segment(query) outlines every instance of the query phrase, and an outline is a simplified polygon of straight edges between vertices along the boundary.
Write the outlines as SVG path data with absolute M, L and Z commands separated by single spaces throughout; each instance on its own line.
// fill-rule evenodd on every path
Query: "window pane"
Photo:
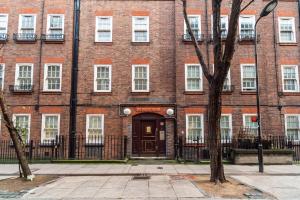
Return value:
M 89 122 L 88 127 L 88 135 L 87 142 L 90 143 L 98 143 L 102 141 L 102 137 L 101 137 L 103 133 L 102 120 L 102 116 L 89 116 L 88 119 Z
M 143 66 L 138 66 L 134 67 L 134 84 L 135 90 L 140 90 L 144 91 L 148 89 L 147 84 L 148 84 L 147 75 L 147 67 Z
M 187 75 L 186 73 L 187 79 L 187 89 L 190 90 L 200 90 L 201 84 L 201 74 L 200 70 L 201 70 L 199 65 L 190 65 L 188 66 L 187 67 Z
M 282 41 L 292 41 L 294 40 L 293 25 L 293 21 L 290 19 L 281 19 L 280 22 L 280 36 Z
M 60 66 L 58 65 L 49 65 L 47 68 L 47 78 L 46 76 L 47 86 L 48 88 L 46 89 L 53 90 L 59 90 L 60 88 L 61 81 L 60 78 Z
M 201 138 L 202 140 L 202 129 L 201 116 L 188 116 L 188 131 L 187 135 L 188 133 L 188 138 L 192 139 L 196 139 L 198 136 L 200 140 Z
M 97 28 L 97 35 L 98 41 L 106 42 L 111 41 L 111 18 L 107 17 L 98 17 L 97 23 L 98 21 Z
M 254 117 L 250 115 L 246 115 L 244 118 L 245 122 L 244 123 L 244 128 L 246 128 L 247 133 L 253 134 L 257 134 L 258 125 L 257 122 L 252 122 L 251 118 Z
M 0 15 L 0 33 L 7 33 L 7 16 L 5 15 Z
M 28 143 L 29 129 L 29 116 L 23 115 L 19 115 L 15 117 L 15 123 L 16 129 L 17 129 L 20 136 L 21 136 L 22 140 L 24 143 Z
M 32 66 L 26 65 L 20 65 L 19 67 L 18 82 L 19 86 L 24 87 L 24 89 L 27 87 L 31 86 L 31 81 L 32 83 L 31 76 L 32 70 Z
M 300 130 L 300 117 L 296 116 L 289 116 L 287 117 L 286 118 L 286 123 L 287 135 L 288 139 L 299 140 Z
M 58 134 L 58 116 L 45 116 L 45 123 L 44 127 L 45 141 L 47 141 L 54 140 Z
M 97 85 L 97 90 L 109 90 L 110 88 L 110 68 L 107 66 L 103 66 L 101 67 L 97 67 L 96 81 Z
M 21 29 L 22 33 L 34 33 L 34 16 L 26 15 L 27 16 L 22 16 L 21 23 Z

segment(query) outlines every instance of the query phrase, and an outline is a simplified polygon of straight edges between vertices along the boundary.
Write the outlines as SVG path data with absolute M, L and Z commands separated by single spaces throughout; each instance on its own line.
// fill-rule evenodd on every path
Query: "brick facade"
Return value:
M 182 4 L 180 0 L 164 0 L 150 1 L 144 0 L 112 1 L 81 0 L 80 23 L 79 65 L 77 115 L 77 132 L 84 135 L 86 131 L 86 114 L 104 114 L 104 134 L 113 135 L 127 135 L 129 144 L 127 150 L 131 154 L 132 116 L 143 113 L 157 113 L 167 118 L 166 109 L 171 108 L 176 110 L 178 134 L 186 134 L 186 114 L 199 113 L 204 114 L 204 132 L 207 133 L 207 116 L 208 85 L 203 75 L 203 92 L 185 92 L 185 64 L 193 64 L 198 63 L 192 43 L 182 41 L 184 30 L 184 22 L 182 10 Z M 73 21 L 73 0 L 31 0 L 30 2 L 22 0 L 5 0 L 0 2 L 0 13 L 8 13 L 8 31 L 9 39 L 0 51 L 0 63 L 5 63 L 4 92 L 11 114 L 26 113 L 31 114 L 30 135 L 31 139 L 40 139 L 42 114 L 52 113 L 60 114 L 60 135 L 69 135 L 69 111 L 72 59 Z M 279 1 L 279 5 L 274 13 L 262 20 L 258 28 L 260 39 L 258 46 L 261 100 L 262 128 L 278 135 L 284 134 L 284 114 L 300 114 L 300 92 L 283 92 L 281 65 L 299 65 L 299 14 L 297 8 L 297 1 Z M 233 91 L 224 93 L 222 113 L 232 114 L 232 133 L 237 134 L 243 125 L 243 114 L 256 114 L 256 98 L 253 92 L 241 92 L 241 64 L 254 64 L 254 48 L 252 43 L 237 42 L 231 69 L 231 85 L 235 85 Z M 47 43 L 39 40 L 34 43 L 16 43 L 13 39 L 13 34 L 18 32 L 19 14 L 36 14 L 36 33 L 38 37 L 47 32 L 47 14 L 64 14 L 64 43 Z M 16 67 L 16 63 L 33 63 L 34 67 L 33 78 L 33 92 L 24 94 L 14 93 L 9 90 L 9 85 L 14 85 Z M 62 63 L 62 89 L 58 92 L 43 92 L 44 72 L 44 66 L 48 63 Z M 209 1 L 207 8 L 204 1 L 190 0 L 188 4 L 188 15 L 201 15 L 201 34 L 211 33 L 211 6 Z M 149 64 L 149 92 L 132 92 L 132 65 Z M 94 92 L 94 65 L 111 65 L 111 92 Z M 132 16 L 148 16 L 150 20 L 149 27 L 149 42 L 141 43 L 132 42 Z M 278 17 L 295 17 L 296 43 L 279 43 Z M 112 37 L 112 42 L 95 42 L 96 16 L 111 16 L 113 20 Z M 166 135 L 167 157 L 174 157 L 174 122 L 170 118 L 166 120 Z M 241 15 L 255 15 L 257 20 L 260 11 L 267 1 L 261 0 L 255 2 Z M 213 63 L 212 44 L 204 41 L 199 44 L 211 68 Z M 228 1 L 223 1 L 222 15 L 230 14 L 230 6 Z M 2 121 L 1 137 L 9 137 Z M 128 117 L 122 114 L 124 108 L 130 108 L 132 112 Z

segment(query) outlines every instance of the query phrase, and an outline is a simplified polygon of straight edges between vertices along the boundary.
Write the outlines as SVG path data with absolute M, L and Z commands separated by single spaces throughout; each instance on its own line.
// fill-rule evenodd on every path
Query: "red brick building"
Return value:
M 147 156 L 173 157 L 176 134 L 180 135 L 205 137 L 207 133 L 207 114 L 208 86 L 185 28 L 181 0 L 145 0 L 111 1 L 81 0 L 80 12 L 77 101 L 76 106 L 76 134 L 84 135 L 88 138 L 99 135 L 128 135 L 128 156 Z M 51 140 L 57 135 L 69 135 L 71 83 L 74 23 L 73 1 L 51 0 L 1 0 L 0 5 L 0 38 L 1 46 L 0 55 L 2 87 L 14 121 L 27 130 L 26 139 Z M 285 1 L 281 0 L 275 12 L 262 20 L 258 28 L 260 38 L 258 46 L 262 123 L 263 134 L 286 135 L 298 140 L 300 136 L 300 103 L 299 66 L 299 22 L 298 1 Z M 267 0 L 254 1 L 251 6 L 241 13 L 236 44 L 236 50 L 228 78 L 224 87 L 222 117 L 221 124 L 223 137 L 235 135 L 244 127 L 251 127 L 255 133 L 255 123 L 251 122 L 251 116 L 256 115 L 255 76 L 253 33 L 254 24 Z M 197 35 L 201 48 L 213 72 L 213 61 L 211 37 L 212 31 L 212 14 L 210 2 L 191 0 L 188 4 L 188 14 L 194 31 Z M 222 11 L 222 35 L 225 39 L 230 9 L 230 1 L 224 1 Z M 9 137 L 3 122 L 1 128 L 1 138 Z

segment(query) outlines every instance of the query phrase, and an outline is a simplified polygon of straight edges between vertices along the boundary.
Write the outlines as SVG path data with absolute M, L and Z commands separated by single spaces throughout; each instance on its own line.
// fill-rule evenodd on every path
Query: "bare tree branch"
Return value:
M 222 49 L 221 30 L 221 26 L 220 28 L 221 20 L 221 1 L 223 0 L 212 0 L 213 16 L 213 35 L 214 53 L 214 60 L 215 66 L 214 75 L 215 77 L 218 73 L 218 69 L 220 65 L 222 57 Z
M 210 82 L 212 79 L 212 75 L 210 75 L 207 65 L 204 60 L 204 58 L 197 41 L 193 32 L 190 25 L 188 18 L 186 9 L 187 5 L 186 4 L 186 0 L 182 0 L 183 4 L 183 9 L 184 17 L 188 31 L 189 35 L 190 34 L 192 41 L 192 42 L 194 45 L 197 56 L 201 65 L 201 66 L 203 73 L 208 81 Z
M 225 67 L 224 71 L 228 71 L 235 49 L 235 43 L 237 31 L 238 21 L 240 13 L 241 4 L 241 0 L 233 0 L 229 25 L 227 38 L 225 43 L 225 47 L 222 63 Z
M 254 1 L 255 0 L 252 0 L 240 10 L 240 14 L 242 12 L 250 6 Z

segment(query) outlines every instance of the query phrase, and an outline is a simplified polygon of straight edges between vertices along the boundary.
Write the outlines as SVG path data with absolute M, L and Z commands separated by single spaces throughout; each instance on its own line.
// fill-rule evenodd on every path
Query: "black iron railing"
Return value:
M 13 35 L 13 39 L 17 42 L 33 42 L 37 41 L 37 35 L 34 33 L 14 33 Z
M 190 35 L 191 34 L 184 34 L 182 37 L 183 41 L 192 41 L 192 39 Z M 195 36 L 196 40 L 199 41 L 203 41 L 204 39 L 204 34 L 198 34 L 196 35 Z
M 23 84 L 25 85 L 10 85 L 9 88 L 10 91 L 16 93 L 29 93 L 33 92 L 33 85 L 27 84 Z
M 0 43 L 4 43 L 7 42 L 8 38 L 8 34 L 4 33 L 0 33 Z
M 42 34 L 41 37 L 42 40 L 46 42 L 64 42 L 65 39 L 64 34 Z
M 205 137 L 189 137 L 179 136 L 176 145 L 176 150 L 177 158 L 186 161 L 191 161 L 198 162 L 206 160 L 209 160 L 210 156 L 209 155 L 209 139 Z M 232 149 L 258 149 L 258 140 L 257 136 L 253 134 L 254 135 L 249 135 L 241 138 L 237 137 L 221 137 L 222 156 L 224 160 L 231 160 L 231 153 Z M 289 139 L 285 136 L 263 136 L 262 139 L 263 149 L 276 149 L 290 149 L 294 151 L 294 162 L 300 162 L 300 141 L 291 139 Z
M 245 42 L 249 41 L 250 42 L 255 41 L 255 35 L 254 31 L 252 32 L 238 35 L 239 41 L 247 41 Z M 260 35 L 258 34 L 257 34 L 257 40 L 259 43 L 260 39 Z
M 116 136 L 112 135 L 87 137 L 84 135 L 76 135 L 76 155 L 75 159 L 82 160 L 122 160 L 126 158 L 127 146 L 127 136 Z M 38 160 L 62 160 L 69 159 L 68 155 L 69 151 L 69 136 L 58 136 L 54 139 L 40 140 L 30 140 L 23 145 L 25 154 L 29 161 Z M 17 159 L 14 147 L 10 139 L 5 140 L 0 140 L 0 162 L 17 162 Z

